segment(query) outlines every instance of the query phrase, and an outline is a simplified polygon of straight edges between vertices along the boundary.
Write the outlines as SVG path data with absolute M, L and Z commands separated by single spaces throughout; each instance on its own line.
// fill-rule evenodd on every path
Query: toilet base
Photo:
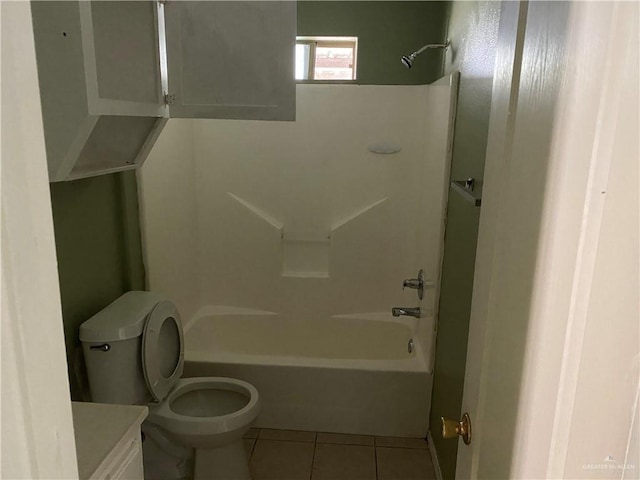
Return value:
M 251 480 L 248 462 L 242 438 L 230 444 L 214 448 L 196 448 L 195 461 L 194 480 Z

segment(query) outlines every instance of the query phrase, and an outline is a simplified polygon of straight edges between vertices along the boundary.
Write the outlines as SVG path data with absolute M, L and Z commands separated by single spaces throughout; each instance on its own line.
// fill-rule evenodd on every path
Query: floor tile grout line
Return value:
M 312 460 L 310 468 L 309 476 L 309 480 L 312 480 L 315 461 L 316 450 L 317 446 L 317 432 L 314 437 Z
M 324 441 L 320 442 L 315 442 L 321 445 L 332 445 L 353 446 L 358 446 L 375 447 L 375 445 L 374 444 L 356 443 L 345 443 L 329 442 Z
M 352 443 L 343 442 L 319 441 L 317 436 L 321 433 L 328 433 L 326 432 L 313 432 L 303 431 L 306 433 L 314 433 L 314 440 L 305 440 L 282 438 L 263 438 L 260 436 L 262 429 L 260 429 L 256 437 L 243 437 L 243 439 L 252 440 L 276 441 L 302 443 L 316 443 L 324 445 L 330 445 L 365 446 L 373 447 L 417 450 L 429 450 L 428 443 L 425 439 L 425 446 L 416 447 L 408 446 L 378 444 L 377 437 L 373 436 L 373 443 L 356 442 Z M 266 429 L 269 430 L 277 430 L 275 429 Z M 350 435 L 348 434 L 339 434 L 342 435 Z M 397 437 L 401 439 L 405 437 Z
M 359 444 L 344 444 L 332 443 L 320 442 L 316 442 L 317 445 L 327 446 L 346 447 L 358 447 L 377 448 L 373 445 Z M 415 449 L 418 450 L 422 450 L 420 449 Z
M 429 447 L 410 447 L 406 446 L 384 445 L 360 443 L 346 443 L 330 442 L 322 441 L 318 442 L 317 440 L 312 441 L 308 440 L 298 440 L 275 438 L 247 438 L 243 437 L 244 440 L 254 440 L 282 442 L 288 442 L 308 444 L 312 443 L 316 443 L 322 445 L 332 445 L 355 446 L 362 446 L 378 448 L 390 448 L 394 449 L 417 450 L 429 450 Z
M 315 442 L 309 441 L 294 440 L 280 439 L 257 439 L 255 440 L 259 440 L 263 442 L 284 442 L 288 443 L 307 444 L 315 444 Z
M 247 461 L 250 463 L 252 457 L 257 444 L 257 438 L 255 439 L 250 439 L 254 441 L 253 442 L 252 448 L 250 450 Z
M 386 448 L 399 449 L 412 450 L 416 450 L 429 451 L 429 449 L 428 448 L 420 447 L 408 447 L 396 446 L 380 445 L 376 445 L 376 448 Z
M 373 448 L 377 448 L 373 445 L 353 444 L 343 444 L 331 443 L 317 442 L 318 445 L 330 447 L 362 447 L 370 449 Z
M 377 447 L 374 446 L 374 453 L 375 471 L 375 480 L 378 480 L 378 470 L 377 451 Z

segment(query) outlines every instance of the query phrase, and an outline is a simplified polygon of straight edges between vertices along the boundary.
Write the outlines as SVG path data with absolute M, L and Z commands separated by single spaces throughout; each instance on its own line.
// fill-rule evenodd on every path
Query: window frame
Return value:
M 351 84 L 357 82 L 357 69 L 358 37 L 354 36 L 296 36 L 296 45 L 309 45 L 309 62 L 307 72 L 307 79 L 295 79 L 296 83 L 300 83 L 305 84 L 310 83 L 325 84 Z M 324 79 L 315 79 L 315 71 L 316 49 L 319 47 L 351 48 L 353 51 L 353 64 L 352 68 L 353 74 L 353 79 L 338 79 L 334 80 Z

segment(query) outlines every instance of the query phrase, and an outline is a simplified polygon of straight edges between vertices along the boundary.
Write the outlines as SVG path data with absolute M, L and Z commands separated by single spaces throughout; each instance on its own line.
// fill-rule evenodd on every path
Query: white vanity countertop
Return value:
M 145 406 L 117 405 L 81 402 L 72 402 L 72 408 L 79 475 L 79 479 L 89 479 L 101 464 L 118 445 L 129 435 L 132 429 L 140 430 L 140 425 L 147 416 L 149 409 Z

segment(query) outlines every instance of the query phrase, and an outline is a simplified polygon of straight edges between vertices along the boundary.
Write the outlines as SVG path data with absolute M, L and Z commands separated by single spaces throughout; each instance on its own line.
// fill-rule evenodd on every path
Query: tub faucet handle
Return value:
M 424 292 L 424 270 L 420 269 L 418 273 L 417 278 L 405 279 L 403 282 L 403 291 L 406 287 L 417 290 L 417 293 L 420 300 L 424 299 L 423 298 Z
M 422 285 L 423 284 L 422 280 L 418 279 L 405 279 L 403 282 L 403 290 L 407 287 L 413 289 L 419 289 Z
M 403 316 L 412 316 L 416 318 L 421 318 L 421 311 L 420 307 L 413 308 L 407 307 L 392 307 L 392 316 L 396 317 Z

